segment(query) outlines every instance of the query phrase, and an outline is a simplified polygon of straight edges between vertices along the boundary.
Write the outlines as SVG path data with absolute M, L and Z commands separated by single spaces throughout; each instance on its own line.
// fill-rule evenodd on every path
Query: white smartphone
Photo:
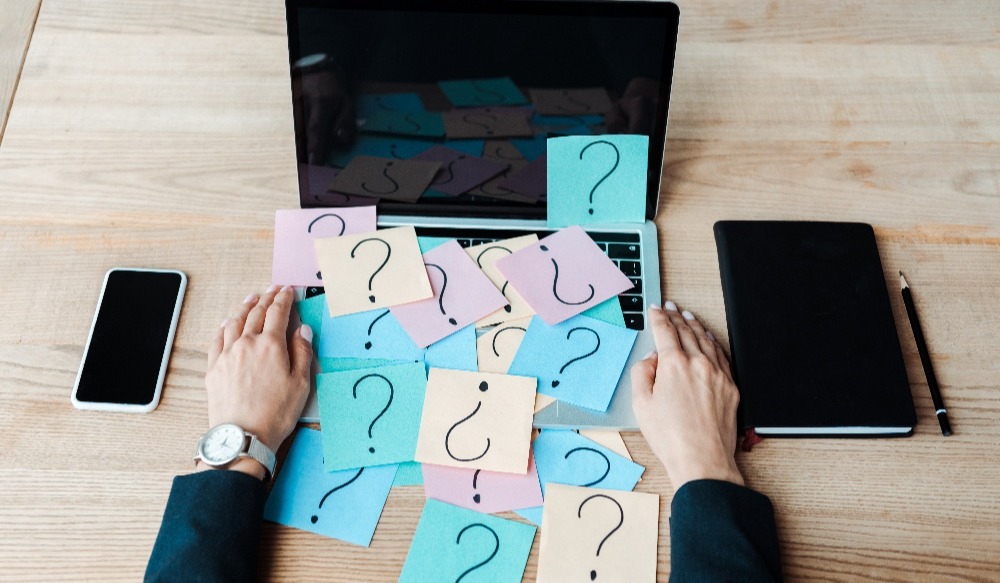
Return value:
M 155 409 L 159 402 L 187 281 L 185 274 L 179 271 L 132 268 L 113 268 L 106 273 L 92 325 L 71 397 L 73 405 L 80 409 L 147 413 Z

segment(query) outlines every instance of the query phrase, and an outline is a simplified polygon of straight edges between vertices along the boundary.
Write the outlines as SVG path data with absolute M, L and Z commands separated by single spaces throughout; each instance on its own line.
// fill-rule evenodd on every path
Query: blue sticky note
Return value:
M 437 83 L 454 107 L 477 107 L 499 105 L 518 105 L 527 104 L 528 100 L 509 76 L 500 78 L 450 81 L 442 81 Z
M 364 119 L 381 112 L 389 111 L 417 113 L 426 111 L 422 101 L 417 93 L 394 93 L 390 94 L 363 94 L 358 96 L 356 103 L 356 117 Z
M 327 312 L 327 305 L 325 293 L 298 301 L 296 305 L 298 310 L 300 321 L 304 324 L 309 325 L 313 332 L 313 338 L 312 342 L 314 353 L 318 353 L 318 349 L 322 332 L 322 324 L 324 316 Z
M 543 495 L 548 483 L 553 483 L 628 491 L 633 490 L 646 468 L 586 438 L 571 430 L 556 430 L 544 429 L 533 442 L 533 451 Z
M 368 547 L 388 496 L 396 470 L 395 465 L 362 468 L 329 473 L 324 470 L 320 431 L 304 428 L 299 431 L 277 476 L 265 506 L 263 516 L 265 520 Z
M 543 510 L 542 506 L 516 510 L 514 512 L 526 519 L 539 526 L 542 524 Z
M 547 143 L 547 225 L 551 227 L 598 223 L 644 222 L 646 205 L 648 153 L 649 141 L 648 136 L 634 135 L 600 135 L 550 138 Z
M 428 346 L 425 352 L 424 359 L 428 368 L 432 367 L 457 370 L 478 371 L 478 364 L 475 325 L 472 324 Z
M 538 377 L 538 392 L 578 406 L 600 411 L 607 411 L 638 332 L 581 315 L 577 315 L 554 326 L 549 326 L 538 316 L 533 317 L 508 371 L 510 375 Z
M 417 238 L 420 251 L 423 254 L 445 243 L 454 240 L 453 238 L 441 237 L 419 236 Z M 447 197 L 451 195 L 443 195 Z
M 531 138 L 513 138 L 509 140 L 515 147 L 527 160 L 532 161 L 537 159 L 546 152 L 547 138 L 545 134 L 539 134 Z
M 433 137 L 443 137 L 445 133 L 443 118 L 441 114 L 436 112 L 421 112 L 417 113 L 409 112 L 380 111 L 373 114 L 366 119 L 364 124 L 361 128 L 362 132 L 394 134 L 410 136 Z
M 406 462 L 398 465 L 392 487 L 422 485 L 423 483 L 422 465 L 418 462 Z
M 424 508 L 399 579 L 399 583 L 423 583 L 429 581 L 488 581 L 492 583 L 520 583 L 537 529 L 533 526 L 465 509 L 429 498 Z
M 426 382 L 426 373 L 422 363 L 417 362 L 400 365 L 321 374 L 316 377 L 320 422 L 322 430 L 325 468 L 329 471 L 413 461 L 421 418 Z
M 624 328 L 625 322 L 620 302 L 617 296 L 609 299 L 583 312 L 582 315 L 609 323 Z
M 423 360 L 423 351 L 412 340 L 388 309 L 379 309 L 366 312 L 335 317 L 323 316 L 322 331 L 317 353 L 321 358 L 369 358 L 402 361 Z

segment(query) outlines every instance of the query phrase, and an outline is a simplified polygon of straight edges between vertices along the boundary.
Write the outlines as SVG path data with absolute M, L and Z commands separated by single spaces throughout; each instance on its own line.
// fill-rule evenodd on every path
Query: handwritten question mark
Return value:
M 386 310 L 376 317 L 370 324 L 367 329 L 367 333 L 369 340 L 365 342 L 364 346 L 366 350 L 370 350 L 372 347 L 372 343 L 370 339 L 373 328 L 378 321 L 384 317 L 389 314 L 390 310 Z
M 346 223 L 342 217 L 333 213 L 325 213 L 313 219 L 309 224 L 307 228 L 307 233 L 311 233 L 314 225 L 323 218 L 330 217 L 334 217 L 340 221 L 341 226 L 340 231 L 336 236 L 342 236 L 346 229 Z M 316 274 L 317 279 L 322 279 L 321 271 L 317 271 Z
M 382 175 L 392 183 L 392 187 L 388 190 L 377 190 L 367 187 L 367 181 L 363 181 L 361 184 L 361 188 L 370 193 L 375 194 L 380 194 L 382 195 L 396 193 L 399 189 L 399 183 L 388 174 L 388 168 L 394 163 L 390 161 L 383 166 Z
M 573 333 L 579 331 L 584 330 L 592 333 L 596 339 L 596 346 L 589 352 L 571 359 L 564 364 L 559 370 L 558 374 L 563 374 L 566 369 L 572 364 L 590 357 L 598 351 L 601 344 L 601 340 L 599 335 L 595 330 L 585 327 L 576 327 L 568 331 L 567 336 L 568 341 L 573 334 Z M 557 379 L 551 381 L 551 385 L 553 388 L 559 386 L 560 381 Z
M 588 284 L 590 292 L 587 298 L 578 302 L 573 302 L 565 300 L 560 296 L 558 290 L 559 268 L 558 264 L 555 258 L 550 258 L 555 271 L 552 288 L 553 295 L 558 301 L 566 305 L 582 305 L 592 300 L 596 292 L 594 287 L 592 284 Z M 540 249 L 544 252 L 548 252 L 549 248 L 544 245 L 540 245 Z
M 493 529 L 486 525 L 481 523 L 473 523 L 463 528 L 459 533 L 456 540 L 456 545 L 460 544 L 462 536 L 468 530 L 476 527 L 480 527 L 487 530 L 493 537 L 495 541 L 495 546 L 488 558 L 480 562 L 465 570 L 454 582 L 459 583 L 466 575 L 486 565 L 495 557 L 498 552 L 500 543 L 498 535 Z
M 477 264 L 481 269 L 483 268 L 482 261 L 482 257 L 487 253 L 494 250 L 502 250 L 508 255 L 513 253 L 511 249 L 498 245 L 489 247 L 480 252 L 476 259 Z M 510 282 L 505 280 L 505 282 L 501 288 L 501 293 L 506 297 L 506 290 Z M 507 313 L 511 313 L 512 307 L 509 301 L 504 307 L 504 309 Z
M 374 278 L 387 264 L 391 256 L 392 249 L 389 243 L 379 238 L 373 238 L 367 238 L 360 241 L 352 248 L 350 256 L 352 259 L 356 258 L 356 252 L 359 247 L 368 242 L 376 241 L 386 246 L 386 255 L 384 259 L 377 269 L 373 272 L 368 281 L 368 289 L 371 293 Z M 370 302 L 375 303 L 376 301 L 374 294 L 369 296 Z
M 453 166 L 456 162 L 464 160 L 466 157 L 465 155 L 461 155 L 456 158 L 450 160 L 445 168 L 448 176 L 447 180 L 442 180 L 444 172 L 441 173 L 442 177 L 432 182 L 432 185 L 442 185 L 450 183 L 454 180 L 455 176 L 453 169 Z
M 438 265 L 429 263 L 425 263 L 426 266 L 436 268 L 441 274 L 443 278 L 443 282 L 440 294 L 438 299 L 439 307 L 442 315 L 447 316 L 447 313 L 443 305 L 445 293 L 448 282 L 448 276 L 444 269 Z M 449 317 L 448 322 L 453 325 L 457 325 L 457 319 Z
M 564 459 L 568 460 L 570 455 L 580 451 L 585 451 L 594 453 L 600 456 L 606 462 L 606 467 L 600 478 L 591 482 L 579 485 L 582 487 L 592 487 L 603 481 L 608 475 L 610 471 L 610 461 L 606 455 L 602 452 L 593 448 L 587 447 L 577 447 L 570 450 L 564 455 Z
M 477 92 L 475 99 L 481 103 L 491 103 L 497 101 L 503 103 L 507 100 L 503 93 L 494 90 L 487 87 L 480 86 L 478 81 L 471 81 L 470 84 Z M 488 99 L 483 99 L 482 94 L 486 94 L 495 96 L 492 100 Z
M 484 457 L 489 451 L 491 444 L 490 438 L 486 437 L 486 446 L 482 453 L 477 456 L 466 458 L 462 458 L 455 455 L 450 448 L 450 438 L 453 432 L 457 427 L 470 419 L 478 413 L 482 405 L 482 401 L 479 401 L 473 411 L 467 416 L 461 419 L 449 428 L 445 440 L 445 447 L 446 451 L 451 458 L 460 462 L 468 462 L 475 461 Z M 488 382 L 482 381 L 479 386 L 480 392 L 486 392 L 488 389 Z
M 474 474 L 472 484 L 474 491 L 477 487 L 477 481 L 481 471 L 483 471 L 479 469 L 477 469 Z M 473 497 L 474 502 L 478 504 L 481 502 L 481 495 L 477 492 Z
M 345 482 L 335 487 L 326 493 L 322 498 L 318 507 L 320 510 L 328 497 L 335 492 L 348 486 L 359 478 L 364 470 L 364 468 L 360 468 L 355 475 Z M 312 515 L 310 520 L 314 525 L 318 520 L 318 515 Z
M 484 117 L 489 119 L 491 122 L 495 123 L 499 120 L 495 115 L 487 113 L 477 113 L 473 114 L 467 114 L 463 115 L 462 120 L 466 123 L 470 125 L 478 126 L 484 129 L 487 135 L 493 135 L 494 131 L 492 130 L 492 126 L 481 121 L 475 121 L 469 118 L 480 118 Z
M 371 422 L 368 429 L 368 436 L 370 440 L 373 437 L 372 432 L 374 424 L 386 413 L 392 402 L 394 394 L 394 388 L 392 382 L 384 376 L 376 373 L 370 373 L 358 379 L 354 384 L 352 393 L 355 400 L 357 397 L 357 389 L 360 384 L 367 379 L 373 377 L 378 378 L 385 382 L 389 389 L 389 397 L 385 406 L 377 416 Z M 374 447 L 369 447 L 369 453 L 375 453 Z
M 609 141 L 603 140 L 599 140 L 590 143 L 582 149 L 579 155 L 579 159 L 583 161 L 583 156 L 586 151 L 593 146 L 603 144 L 611 147 L 614 151 L 616 158 L 614 164 L 610 170 L 600 178 L 590 191 L 588 200 L 591 205 L 594 205 L 593 200 L 596 189 L 617 169 L 620 161 L 620 153 L 618 147 Z M 592 216 L 594 213 L 594 209 L 591 207 L 588 211 Z
M 419 132 L 421 129 L 421 124 L 413 120 L 410 113 L 406 113 L 403 117 L 403 121 L 404 121 L 410 124 L 414 127 L 413 132 Z M 390 129 L 397 129 L 390 125 Z M 405 130 L 396 130 L 399 131 L 407 131 Z
M 523 332 L 521 333 L 526 333 L 526 329 L 522 327 L 516 326 L 507 326 L 497 331 L 494 335 L 492 341 L 492 349 L 495 355 L 499 358 L 500 356 L 496 346 L 496 342 L 501 333 L 508 330 L 519 330 Z
M 597 498 L 601 498 L 609 500 L 614 503 L 618 510 L 620 515 L 618 524 L 602 538 L 597 548 L 595 556 L 599 557 L 603 545 L 616 531 L 620 529 L 623 524 L 624 518 L 624 512 L 619 502 L 613 498 L 604 494 L 594 494 L 582 501 L 578 509 L 578 518 L 582 518 L 582 508 L 590 501 Z M 597 574 L 596 570 L 591 570 L 590 577 L 592 581 L 597 578 Z

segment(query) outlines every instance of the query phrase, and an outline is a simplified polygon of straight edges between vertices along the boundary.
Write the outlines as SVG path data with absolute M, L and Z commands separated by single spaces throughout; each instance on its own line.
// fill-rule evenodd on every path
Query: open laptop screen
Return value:
M 647 216 L 652 219 L 659 183 L 678 18 L 676 5 L 657 2 L 533 2 L 518 0 L 415 1 L 411 0 L 286 0 L 301 206 L 339 206 L 378 203 L 382 212 L 431 216 L 545 217 L 545 139 L 553 136 L 618 133 L 650 135 Z

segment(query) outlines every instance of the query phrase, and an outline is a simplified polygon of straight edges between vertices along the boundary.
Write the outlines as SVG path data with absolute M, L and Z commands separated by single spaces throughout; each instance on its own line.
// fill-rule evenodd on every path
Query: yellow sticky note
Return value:
M 659 495 L 589 488 L 549 483 L 544 500 L 537 583 L 557 583 L 587 581 L 634 583 L 655 582 L 659 515 Z
M 531 316 L 535 313 L 523 298 L 508 283 L 507 279 L 495 266 L 496 261 L 517 251 L 538 242 L 537 235 L 531 234 L 523 236 L 470 247 L 466 248 L 466 252 L 477 264 L 508 300 L 508 304 L 502 308 L 482 318 L 476 323 L 478 328 L 482 328 Z
M 624 441 L 619 432 L 611 430 L 587 430 L 581 429 L 578 433 L 582 436 L 595 442 L 631 460 L 632 460 Z
M 420 462 L 454 467 L 471 468 L 519 474 L 527 473 L 532 420 L 537 380 L 532 377 L 522 377 L 500 374 L 431 368 L 429 372 L 415 459 Z
M 506 374 L 530 323 L 531 317 L 508 321 L 494 327 L 480 336 L 477 340 L 477 351 L 478 367 L 479 371 Z
M 407 226 L 339 237 L 314 239 L 314 243 L 325 290 L 330 316 L 334 317 L 409 303 L 430 298 L 433 294 L 419 248 L 414 228 Z

